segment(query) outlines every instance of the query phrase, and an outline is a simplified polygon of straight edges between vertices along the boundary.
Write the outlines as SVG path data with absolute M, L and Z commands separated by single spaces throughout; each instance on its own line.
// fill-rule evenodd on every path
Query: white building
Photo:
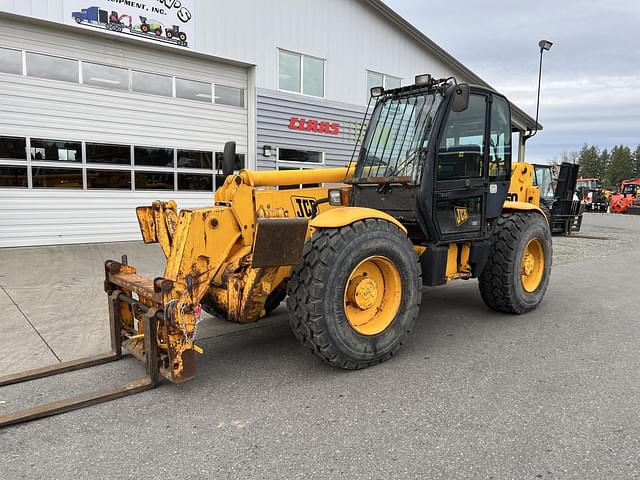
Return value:
M 382 84 L 388 88 L 412 83 L 416 74 L 431 73 L 436 77 L 456 76 L 458 81 L 486 85 L 478 76 L 462 65 L 379 0 L 267 1 L 146 0 L 0 0 L 0 171 L 0 247 L 127 240 L 140 238 L 133 207 L 155 200 L 174 198 L 182 208 L 209 205 L 216 185 L 216 161 L 226 140 L 237 141 L 238 167 L 292 169 L 344 164 L 351 156 L 368 99 L 368 88 Z M 513 130 L 523 132 L 534 127 L 534 120 L 513 106 Z

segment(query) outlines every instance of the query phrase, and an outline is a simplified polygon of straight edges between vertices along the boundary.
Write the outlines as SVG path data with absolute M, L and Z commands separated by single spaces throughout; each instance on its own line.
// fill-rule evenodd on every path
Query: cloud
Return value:
M 542 0 L 532 3 L 496 0 L 481 5 L 475 0 L 457 0 L 454 8 L 438 8 L 438 3 L 422 0 L 386 0 L 388 4 L 465 65 L 531 115 L 535 115 L 538 63 L 538 40 L 545 38 L 554 42 L 554 47 L 544 57 L 540 120 L 545 129 L 528 142 L 527 159 L 535 162 L 546 161 L 559 156 L 563 150 L 576 151 L 586 142 L 609 148 L 618 142 L 633 146 L 640 144 L 640 36 L 637 29 L 640 24 L 640 2 L 636 0 L 619 0 L 615 2 L 594 2 L 590 0 Z

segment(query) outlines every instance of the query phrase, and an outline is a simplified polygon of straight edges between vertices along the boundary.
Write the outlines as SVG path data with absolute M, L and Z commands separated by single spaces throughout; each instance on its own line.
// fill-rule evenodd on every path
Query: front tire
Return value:
M 486 305 L 494 310 L 507 313 L 521 314 L 536 308 L 542 300 L 548 285 L 552 262 L 552 241 L 549 226 L 542 215 L 535 213 L 526 213 L 519 212 L 503 214 L 497 221 L 492 237 L 491 254 L 479 279 L 479 285 L 481 296 Z
M 305 245 L 302 263 L 295 268 L 288 285 L 288 297 L 289 321 L 295 336 L 315 354 L 328 364 L 347 369 L 361 369 L 389 359 L 401 346 L 416 320 L 421 300 L 421 271 L 417 255 L 406 235 L 390 222 L 377 219 L 365 219 L 340 228 L 318 230 Z

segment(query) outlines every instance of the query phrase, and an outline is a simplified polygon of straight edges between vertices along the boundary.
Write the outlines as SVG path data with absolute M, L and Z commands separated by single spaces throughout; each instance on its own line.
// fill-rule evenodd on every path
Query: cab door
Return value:
M 466 240 L 484 237 L 486 232 L 486 206 L 488 189 L 486 173 L 488 138 L 489 104 L 489 95 L 484 93 L 471 93 L 468 108 L 460 112 L 456 112 L 450 109 L 442 125 L 435 153 L 435 178 L 433 192 L 433 221 L 436 227 L 440 241 Z
M 502 96 L 489 92 L 471 92 L 467 109 L 460 112 L 449 110 L 442 124 L 434 154 L 434 169 L 432 219 L 439 241 L 446 242 L 484 238 L 488 233 L 489 220 L 500 216 L 509 187 L 511 167 L 511 115 L 509 102 Z

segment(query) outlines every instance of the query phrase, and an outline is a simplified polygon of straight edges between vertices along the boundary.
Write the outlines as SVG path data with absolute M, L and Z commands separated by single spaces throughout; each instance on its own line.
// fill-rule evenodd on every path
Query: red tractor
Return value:
M 620 193 L 617 193 L 611 196 L 611 203 L 610 208 L 612 213 L 633 214 L 640 215 L 640 178 L 636 178 L 638 179 L 622 181 L 620 187 Z

